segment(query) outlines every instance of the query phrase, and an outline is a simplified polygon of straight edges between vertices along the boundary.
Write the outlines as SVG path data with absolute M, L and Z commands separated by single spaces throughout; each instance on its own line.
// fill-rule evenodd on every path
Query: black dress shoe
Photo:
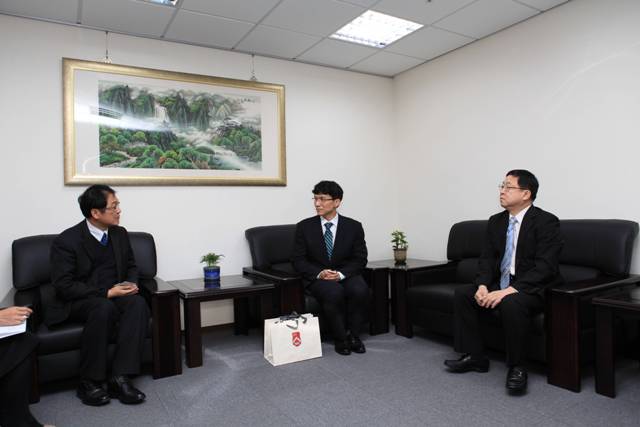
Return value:
M 518 366 L 513 367 L 509 368 L 506 381 L 506 387 L 509 391 L 516 392 L 521 392 L 525 390 L 527 386 L 527 380 L 528 376 L 525 368 Z
M 359 337 L 350 337 L 349 342 L 350 350 L 353 352 L 361 354 L 366 352 L 366 349 L 363 343 L 360 339 Z
M 92 406 L 101 406 L 106 404 L 110 402 L 110 399 L 107 393 L 100 384 L 90 380 L 81 380 L 81 381 L 77 389 L 77 395 L 81 400 L 84 404 Z
M 134 387 L 127 376 L 121 375 L 110 378 L 108 385 L 109 396 L 113 398 L 118 398 L 121 403 L 126 404 L 138 404 L 143 402 L 146 397 L 144 393 Z
M 349 340 L 335 340 L 334 345 L 334 346 L 336 353 L 343 355 L 350 355 L 351 353 L 350 345 Z
M 468 354 L 463 354 L 459 359 L 455 360 L 445 360 L 444 364 L 448 367 L 450 372 L 461 373 L 472 371 L 481 372 L 488 372 L 489 368 L 489 361 L 487 358 L 479 359 L 474 359 Z

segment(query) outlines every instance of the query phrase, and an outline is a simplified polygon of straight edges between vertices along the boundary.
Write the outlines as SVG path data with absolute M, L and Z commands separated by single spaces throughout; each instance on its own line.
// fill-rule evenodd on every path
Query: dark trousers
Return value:
M 43 426 L 32 415 L 29 410 L 29 393 L 32 381 L 32 376 L 35 351 L 38 342 L 36 337 L 26 333 L 3 339 L 3 341 L 11 340 L 10 346 L 12 354 L 6 354 L 7 359 L 24 352 L 26 356 L 21 357 L 19 361 L 8 371 L 0 378 L 0 426 L 7 427 L 24 427 Z M 3 363 L 14 362 L 2 358 Z
M 117 345 L 115 354 L 111 369 L 111 375 L 127 375 L 139 373 L 144 342 L 147 332 L 150 314 L 145 300 L 140 295 L 131 295 L 111 299 L 95 297 L 74 301 L 71 306 L 70 320 L 85 323 L 82 337 L 80 371 L 82 378 L 97 381 L 102 381 L 106 379 L 108 371 L 108 349 L 109 343 L 114 337 Z
M 309 292 L 317 299 L 321 306 L 323 313 L 331 327 L 332 332 L 335 340 L 346 340 L 348 329 L 353 337 L 358 337 L 363 323 L 365 319 L 369 295 L 368 286 L 361 275 L 356 275 L 339 282 L 334 281 L 318 280 L 311 283 L 308 287 Z
M 491 321 L 490 317 L 499 314 L 505 334 L 505 344 L 508 366 L 521 365 L 525 352 L 527 335 L 532 317 L 544 309 L 544 301 L 542 297 L 521 292 L 514 293 L 504 297 L 495 309 L 488 309 L 479 306 L 474 298 L 477 289 L 477 285 L 464 285 L 456 288 L 454 302 L 455 334 L 455 350 L 462 353 L 469 353 L 475 358 L 484 357 L 484 344 L 482 338 L 483 325 Z

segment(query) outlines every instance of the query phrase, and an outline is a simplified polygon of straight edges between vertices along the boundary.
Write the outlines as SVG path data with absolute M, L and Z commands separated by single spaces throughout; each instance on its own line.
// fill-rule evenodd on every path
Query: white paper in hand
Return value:
M 8 337 L 14 335 L 18 334 L 23 333 L 26 331 L 26 321 L 24 321 L 24 322 L 18 325 L 8 326 L 0 326 L 0 339 Z

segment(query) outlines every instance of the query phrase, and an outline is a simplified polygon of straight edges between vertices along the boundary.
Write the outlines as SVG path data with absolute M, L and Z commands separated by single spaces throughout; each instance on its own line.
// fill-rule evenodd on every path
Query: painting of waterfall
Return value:
M 143 185 L 161 184 L 172 185 L 286 185 L 284 131 L 284 87 L 280 85 L 222 78 L 68 59 L 63 59 L 65 118 L 65 184 L 101 183 Z

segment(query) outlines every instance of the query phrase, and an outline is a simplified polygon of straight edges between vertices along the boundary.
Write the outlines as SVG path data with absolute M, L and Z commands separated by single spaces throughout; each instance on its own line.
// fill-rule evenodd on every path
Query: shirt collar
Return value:
M 102 236 L 106 233 L 108 236 L 108 229 L 104 231 L 95 226 L 87 219 L 86 222 L 89 231 L 93 237 L 100 241 L 102 240 Z
M 518 224 L 522 224 L 523 219 L 526 213 L 532 206 L 533 205 L 529 205 L 528 207 L 522 210 L 516 215 L 514 216 L 516 219 Z M 510 218 L 512 217 L 510 214 Z
M 332 220 L 329 221 L 325 219 L 325 218 L 321 216 L 321 225 L 324 227 L 326 223 L 330 222 L 331 223 L 333 224 L 333 229 L 337 228 L 339 216 L 337 212 L 335 216 Z

